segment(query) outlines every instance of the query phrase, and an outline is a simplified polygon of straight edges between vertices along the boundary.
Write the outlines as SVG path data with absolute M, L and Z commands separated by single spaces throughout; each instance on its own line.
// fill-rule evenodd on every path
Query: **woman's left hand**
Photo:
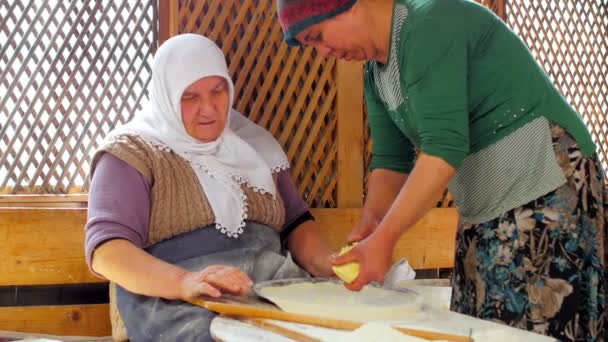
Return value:
M 296 262 L 314 277 L 331 277 L 335 276 L 332 270 L 332 266 L 329 259 L 332 252 L 327 245 L 321 236 L 319 230 L 318 223 L 312 220 L 307 220 L 297 227 L 290 235 L 288 239 L 288 246 Z
M 330 262 L 330 258 L 329 253 L 331 253 L 328 249 L 327 252 L 329 254 L 322 254 L 316 257 L 311 264 L 310 267 L 314 272 L 313 276 L 318 277 L 328 278 L 332 278 L 336 277 L 332 269 L 332 263 Z
M 351 284 L 345 283 L 345 287 L 353 291 L 359 291 L 366 285 L 373 281 L 383 283 L 385 275 L 391 267 L 393 251 L 395 243 L 391 237 L 377 231 L 360 242 L 352 249 L 347 253 L 340 256 L 334 254 L 331 259 L 333 265 L 339 265 L 355 261 L 360 263 L 360 271 L 358 276 Z

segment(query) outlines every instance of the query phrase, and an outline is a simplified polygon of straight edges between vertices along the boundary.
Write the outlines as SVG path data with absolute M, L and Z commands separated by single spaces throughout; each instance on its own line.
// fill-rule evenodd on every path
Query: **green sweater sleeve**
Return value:
M 420 149 L 426 154 L 442 158 L 456 169 L 469 153 L 469 117 L 467 76 L 468 58 L 467 43 L 464 36 L 438 20 L 426 20 L 406 33 L 400 48 L 402 76 L 406 86 L 411 115 L 419 135 Z
M 415 162 L 416 152 L 413 145 L 397 127 L 390 117 L 386 109 L 379 98 L 374 88 L 372 77 L 372 73 L 368 72 L 366 67 L 364 89 L 366 102 L 368 110 L 368 119 L 371 131 L 372 140 L 373 138 L 371 169 L 386 169 L 403 173 L 409 173 L 412 169 Z

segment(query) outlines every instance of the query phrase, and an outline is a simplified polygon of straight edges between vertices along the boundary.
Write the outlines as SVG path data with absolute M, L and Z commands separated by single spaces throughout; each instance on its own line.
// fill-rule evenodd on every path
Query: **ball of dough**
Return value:
M 358 262 L 350 262 L 345 264 L 337 266 L 333 266 L 332 268 L 335 274 L 346 283 L 352 283 L 356 279 L 358 275 L 360 270 L 360 266 Z M 346 246 L 342 248 L 339 254 L 340 256 L 350 251 L 356 244 Z

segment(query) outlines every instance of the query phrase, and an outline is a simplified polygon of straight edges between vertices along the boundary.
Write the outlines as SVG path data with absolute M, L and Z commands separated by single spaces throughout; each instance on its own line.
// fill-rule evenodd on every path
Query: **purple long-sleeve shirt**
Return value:
M 150 211 L 150 184 L 143 175 L 130 165 L 109 153 L 105 153 L 99 158 L 89 192 L 88 215 L 88 221 L 86 225 L 85 250 L 87 262 L 90 267 L 94 250 L 103 242 L 113 239 L 126 239 L 142 249 L 146 244 L 148 236 Z M 286 214 L 285 227 L 289 227 L 302 220 L 303 216 L 310 217 L 309 208 L 298 193 L 287 169 L 278 174 L 277 184 L 278 190 L 284 202 Z

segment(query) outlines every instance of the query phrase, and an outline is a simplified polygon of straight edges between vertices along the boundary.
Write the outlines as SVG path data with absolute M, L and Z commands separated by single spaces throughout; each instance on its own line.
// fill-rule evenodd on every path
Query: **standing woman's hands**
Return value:
M 375 281 L 383 284 L 385 276 L 392 264 L 392 259 L 396 238 L 375 232 L 370 235 L 361 241 L 348 252 L 340 256 L 336 255 L 332 256 L 332 264 L 339 265 L 351 262 L 358 262 L 360 265 L 360 270 L 356 279 L 351 283 L 345 283 L 345 287 L 353 291 L 360 291 L 366 284 Z
M 357 291 L 370 282 L 375 281 L 382 283 L 385 275 L 390 268 L 394 249 L 399 238 L 413 226 L 435 205 L 456 172 L 455 168 L 441 158 L 421 153 L 412 172 L 399 190 L 395 199 L 391 203 L 386 213 L 371 235 L 364 239 L 348 253 L 334 258 L 332 262 L 335 265 L 356 261 L 360 263 L 360 274 L 351 284 L 344 285 L 349 289 Z M 379 201 L 383 196 L 378 196 L 375 201 Z M 378 183 L 382 184 L 381 179 L 378 179 Z

